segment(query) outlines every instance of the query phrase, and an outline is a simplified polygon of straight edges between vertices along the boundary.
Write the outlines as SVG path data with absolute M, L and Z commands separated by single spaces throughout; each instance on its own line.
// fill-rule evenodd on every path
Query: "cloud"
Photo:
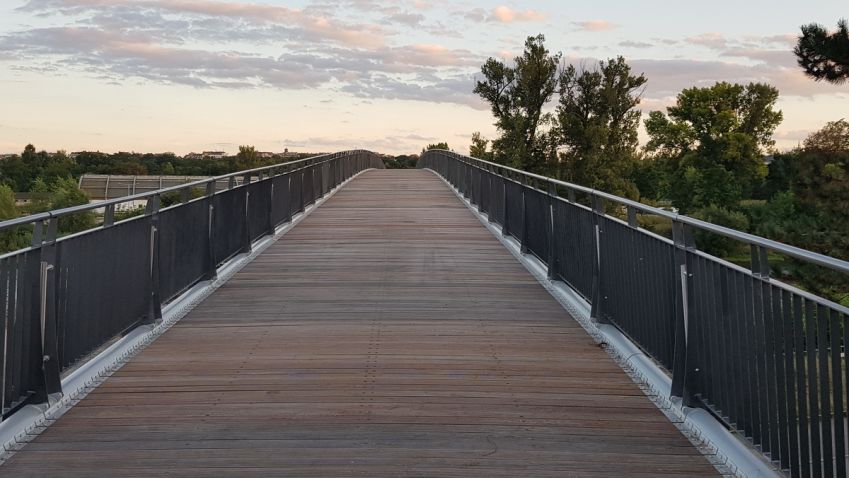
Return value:
M 584 21 L 571 22 L 578 30 L 593 32 L 607 31 L 612 30 L 619 26 L 609 21 L 603 20 L 588 20 Z
M 642 49 L 654 47 L 654 44 L 646 42 L 636 41 L 621 41 L 618 45 L 622 47 L 631 48 L 638 48 Z
M 727 47 L 728 42 L 722 34 L 715 32 L 710 32 L 686 38 L 685 41 L 691 44 L 698 45 L 714 49 L 719 49 Z
M 110 84 L 140 79 L 165 84 L 176 84 L 199 88 L 243 89 L 260 88 L 302 89 L 313 88 L 347 92 L 360 98 L 387 98 L 456 103 L 479 107 L 468 80 L 460 87 L 457 78 L 482 64 L 483 57 L 467 50 L 453 49 L 434 43 L 388 46 L 384 40 L 391 32 L 367 23 L 355 24 L 342 22 L 323 12 L 330 4 L 314 4 L 301 10 L 278 6 L 186 0 L 32 0 L 22 8 L 50 18 L 61 25 L 0 34 L 0 58 L 15 63 L 10 67 L 42 71 L 81 72 Z M 398 22 L 420 21 L 423 16 L 366 0 L 348 0 L 350 8 L 377 10 Z
M 348 24 L 326 16 L 309 14 L 304 11 L 281 6 L 212 1 L 188 0 L 32 0 L 20 10 L 29 11 L 42 15 L 61 13 L 67 14 L 96 13 L 111 9 L 120 11 L 150 9 L 163 13 L 191 15 L 216 19 L 225 19 L 248 21 L 254 24 L 265 24 L 282 25 L 299 30 L 299 35 L 318 42 L 325 42 L 329 41 L 357 47 L 372 47 L 384 45 L 386 32 L 379 26 L 372 24 Z
M 490 20 L 502 23 L 525 22 L 537 22 L 545 20 L 545 14 L 542 13 L 535 10 L 525 10 L 521 11 L 512 9 L 506 6 L 497 6 L 491 13 Z

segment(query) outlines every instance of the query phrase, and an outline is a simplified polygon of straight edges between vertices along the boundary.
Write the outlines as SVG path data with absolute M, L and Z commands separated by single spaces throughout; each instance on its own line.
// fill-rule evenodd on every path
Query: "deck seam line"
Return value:
M 606 334 L 594 320 L 590 319 L 590 306 L 567 286 L 556 286 L 554 282 L 548 279 L 545 265 L 530 254 L 522 254 L 520 244 L 514 239 L 503 235 L 501 226 L 489 221 L 487 214 L 482 212 L 456 188 L 440 175 L 431 169 L 427 169 L 444 183 L 484 226 L 523 266 L 537 281 L 569 314 L 639 387 L 644 394 L 720 473 L 726 476 L 785 476 L 767 463 L 736 436 L 737 446 L 745 449 L 743 454 L 749 453 L 751 459 L 760 462 L 753 465 L 734 462 L 727 450 L 709 438 L 701 426 L 691 417 L 695 414 L 684 411 L 680 404 L 667 397 L 646 375 L 641 366 L 633 364 L 632 357 L 641 356 L 650 361 L 628 338 L 619 333 L 633 350 L 620 350 L 619 346 L 606 338 Z M 744 467 L 748 470 L 757 470 L 761 473 L 744 473 Z M 742 453 L 734 453 L 738 458 Z
M 0 438 L 3 447 L 0 451 L 0 466 L 79 402 L 153 342 L 175 325 L 190 312 L 268 248 L 299 224 L 350 182 L 372 169 L 367 169 L 354 175 L 305 208 L 303 212 L 293 215 L 289 223 L 276 227 L 274 235 L 264 237 L 253 243 L 251 253 L 235 256 L 218 268 L 216 280 L 198 283 L 186 291 L 175 300 L 163 307 L 162 320 L 153 326 L 141 326 L 108 347 L 62 380 L 63 388 L 70 382 L 69 392 L 55 395 L 55 401 L 40 405 L 30 405 L 17 412 L 18 420 L 8 420 L 0 423 Z M 29 416 L 20 418 L 28 408 Z

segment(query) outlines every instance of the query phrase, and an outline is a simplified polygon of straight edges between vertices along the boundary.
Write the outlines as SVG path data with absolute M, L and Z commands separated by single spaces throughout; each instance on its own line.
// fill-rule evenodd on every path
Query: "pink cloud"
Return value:
M 534 10 L 527 10 L 521 11 L 512 9 L 506 6 L 497 6 L 492 12 L 491 19 L 502 23 L 523 22 L 537 22 L 545 19 L 545 14 Z
M 727 46 L 728 42 L 723 35 L 717 32 L 709 32 L 684 39 L 686 42 L 714 49 L 721 49 Z
M 611 30 L 617 28 L 618 25 L 608 21 L 604 20 L 586 20 L 588 21 L 572 22 L 576 27 L 581 30 L 595 32 L 606 31 Z

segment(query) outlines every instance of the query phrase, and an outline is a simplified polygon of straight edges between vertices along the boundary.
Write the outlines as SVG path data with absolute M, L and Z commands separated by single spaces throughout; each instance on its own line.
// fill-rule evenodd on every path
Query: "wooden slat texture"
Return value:
M 372 171 L 354 180 L 14 456 L 0 470 L 3 476 L 240 476 L 436 476 L 453 477 L 674 476 L 717 475 L 716 470 L 645 397 L 641 391 L 433 174 L 422 170 Z

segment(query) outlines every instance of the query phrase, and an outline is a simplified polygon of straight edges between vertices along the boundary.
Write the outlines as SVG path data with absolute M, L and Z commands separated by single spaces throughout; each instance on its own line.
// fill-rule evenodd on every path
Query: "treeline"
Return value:
M 28 144 L 20 155 L 16 155 L 0 160 L 0 221 L 13 219 L 21 216 L 89 203 L 89 199 L 78 186 L 79 177 L 85 174 L 143 175 L 215 176 L 299 159 L 290 157 L 260 158 L 254 146 L 241 146 L 238 154 L 222 159 L 181 158 L 169 153 L 162 154 L 81 152 L 72 157 L 63 151 L 52 153 L 37 151 L 33 144 Z M 23 226 L 17 228 L 0 231 L 0 254 L 29 246 L 32 236 L 32 226 Z M 64 217 L 59 223 L 59 233 L 65 235 L 95 227 L 98 219 L 93 213 L 87 212 Z M 22 206 L 16 205 L 16 193 L 25 193 L 30 202 Z M 116 219 L 127 218 L 142 211 L 122 212 Z M 177 200 L 176 195 L 163 197 L 163 206 Z
M 29 192 L 38 178 L 51 184 L 56 178 L 78 178 L 84 174 L 141 175 L 217 176 L 247 169 L 275 164 L 300 158 L 284 158 L 280 157 L 260 158 L 254 146 L 241 146 L 238 154 L 221 159 L 206 159 L 176 156 L 172 153 L 146 153 L 122 152 L 109 154 L 100 152 L 85 152 L 75 153 L 72 157 L 62 150 L 51 154 L 46 151 L 39 151 L 31 144 L 26 146 L 23 152 L 0 161 L 0 183 L 7 185 L 17 192 Z M 299 157 L 306 157 L 310 154 L 304 154 Z
M 675 104 L 664 111 L 653 111 L 644 120 L 638 107 L 648 78 L 634 73 L 622 56 L 587 67 L 578 64 L 561 68 L 561 54 L 548 51 L 543 35 L 527 38 L 524 53 L 509 64 L 491 57 L 483 66 L 474 91 L 490 105 L 499 136 L 490 141 L 476 132 L 471 139 L 470 155 L 679 211 L 711 222 L 758 234 L 842 259 L 849 259 L 849 123 L 843 120 L 831 122 L 793 151 L 779 153 L 774 150 L 773 133 L 784 117 L 775 107 L 780 94 L 775 87 L 763 83 L 737 84 L 719 82 L 712 86 L 687 88 L 678 95 Z M 810 290 L 849 303 L 846 278 L 786 258 L 774 257 L 772 262 L 777 274 Z M 748 250 L 744 245 L 712 235 L 698 234 L 699 248 L 741 264 L 748 262 Z M 669 236 L 671 224 L 643 217 L 643 226 Z M 638 132 L 641 121 L 648 135 L 648 142 L 640 148 Z

